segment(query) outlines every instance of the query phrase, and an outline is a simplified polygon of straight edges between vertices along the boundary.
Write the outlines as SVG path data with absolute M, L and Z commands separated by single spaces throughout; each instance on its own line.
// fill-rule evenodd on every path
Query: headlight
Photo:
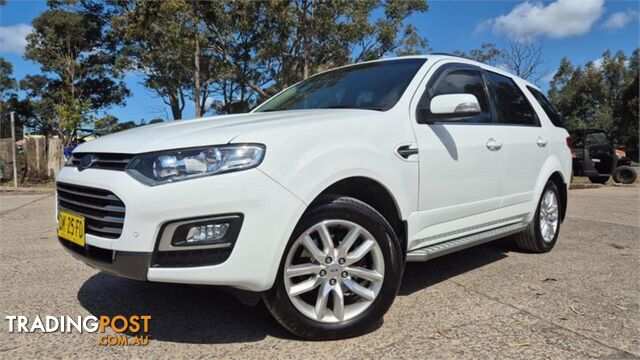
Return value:
M 236 171 L 244 170 L 256 167 L 263 161 L 266 146 L 258 144 L 240 144 L 238 145 L 230 145 L 182 149 L 158 152 L 139 155 L 133 158 L 126 169 L 129 174 L 142 183 L 153 186 L 165 183 L 178 181 Z

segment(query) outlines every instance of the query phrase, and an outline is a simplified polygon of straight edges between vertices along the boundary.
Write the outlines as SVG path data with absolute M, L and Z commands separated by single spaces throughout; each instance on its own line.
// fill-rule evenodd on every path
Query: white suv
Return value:
M 537 87 L 501 70 L 453 56 L 431 55 L 388 59 L 347 66 L 318 74 L 285 90 L 248 113 L 150 125 L 103 137 L 79 146 L 57 179 L 58 231 L 60 242 L 73 256 L 95 268 L 124 277 L 157 282 L 219 285 L 260 295 L 275 318 L 291 332 L 309 339 L 343 338 L 360 334 L 377 326 L 397 295 L 406 261 L 424 261 L 514 233 L 519 247 L 537 253 L 549 251 L 555 245 L 566 208 L 571 162 L 568 133 L 558 125 L 559 117 Z

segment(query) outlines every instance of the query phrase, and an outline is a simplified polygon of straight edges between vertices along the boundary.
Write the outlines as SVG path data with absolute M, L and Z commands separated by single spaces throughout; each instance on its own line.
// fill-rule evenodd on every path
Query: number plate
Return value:
M 85 221 L 84 217 L 63 211 L 59 211 L 58 216 L 58 236 L 64 239 L 72 242 L 78 245 L 83 246 L 85 245 Z

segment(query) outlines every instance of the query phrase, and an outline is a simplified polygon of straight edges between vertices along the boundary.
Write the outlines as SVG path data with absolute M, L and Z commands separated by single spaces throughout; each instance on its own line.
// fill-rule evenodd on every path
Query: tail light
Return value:
M 568 136 L 567 138 L 566 136 L 566 141 L 567 145 L 570 150 L 573 150 L 574 144 L 574 140 L 572 136 Z

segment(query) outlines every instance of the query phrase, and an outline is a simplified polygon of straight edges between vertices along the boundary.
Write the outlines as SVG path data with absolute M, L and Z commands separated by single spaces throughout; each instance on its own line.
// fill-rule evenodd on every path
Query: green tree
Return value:
M 268 85 L 256 90 L 260 96 L 266 96 L 282 89 L 319 71 L 349 63 L 376 59 L 389 54 L 398 54 L 405 55 L 423 52 L 427 45 L 427 40 L 418 35 L 415 26 L 405 23 L 406 19 L 414 13 L 427 11 L 428 6 L 425 0 L 406 0 L 384 1 L 370 0 L 356 1 L 342 0 L 326 1 L 297 0 L 276 2 L 265 11 L 265 23 L 264 28 L 270 35 L 258 45 L 259 60 L 264 66 L 262 82 Z M 372 22 L 373 13 L 381 10 L 385 14 Z
M 615 126 L 612 132 L 617 142 L 626 146 L 628 156 L 638 162 L 640 156 L 638 147 L 639 143 L 639 126 L 640 116 L 639 112 L 640 106 L 639 96 L 640 82 L 640 49 L 636 48 L 628 62 L 626 74 L 624 83 L 614 110 L 614 116 L 616 116 L 616 121 Z
M 43 75 L 27 75 L 19 82 L 19 86 L 25 95 L 23 99 L 19 102 L 19 109 L 20 119 L 28 126 L 35 129 L 39 132 L 46 135 L 51 134 L 59 134 L 63 131 L 60 127 L 60 119 L 55 110 L 56 105 L 61 103 L 57 97 L 60 93 L 57 90 L 57 83 L 51 81 L 51 79 Z
M 13 76 L 13 67 L 11 63 L 7 61 L 2 57 L 0 57 L 0 122 L 2 126 L 0 137 L 10 137 L 10 126 L 5 126 L 5 124 L 9 124 L 9 112 L 16 111 L 16 105 L 17 99 L 16 88 L 17 84 L 15 79 Z
M 104 51 L 105 37 L 104 5 L 84 0 L 80 6 L 74 1 L 69 1 L 49 1 L 50 9 L 42 13 L 32 21 L 33 31 L 27 38 L 27 45 L 24 57 L 40 64 L 43 75 L 28 77 L 20 86 L 31 95 L 27 96 L 37 102 L 37 107 L 48 107 L 48 109 L 37 109 L 40 113 L 44 112 L 55 117 L 46 121 L 60 134 L 69 133 L 82 122 L 91 122 L 90 113 L 109 106 L 124 104 L 124 99 L 129 93 L 114 67 L 114 58 Z
M 17 84 L 15 79 L 13 76 L 13 65 L 2 57 L 0 57 L 0 101 L 6 101 L 15 91 Z
M 120 123 L 119 123 L 117 127 L 114 131 L 120 131 L 130 129 L 139 126 L 138 124 L 137 124 L 133 121 L 128 121 Z M 145 124 L 141 124 L 139 125 L 143 125 Z
M 201 73 L 196 74 L 196 64 L 204 63 L 200 70 L 204 69 L 213 62 L 209 59 L 203 61 L 197 48 L 207 49 L 206 45 L 201 43 L 202 39 L 197 22 L 196 3 L 188 3 L 182 0 L 170 0 L 161 2 L 141 1 L 112 1 L 111 29 L 109 35 L 113 51 L 118 57 L 118 65 L 120 69 L 131 69 L 143 74 L 146 87 L 155 91 L 170 108 L 174 119 L 180 119 L 190 93 L 197 103 L 196 110 L 199 114 L 202 108 L 201 103 L 207 92 L 200 86 Z
M 23 125 L 33 128 L 37 128 L 37 123 L 34 119 L 34 105 L 27 100 L 19 98 L 19 83 L 13 76 L 13 65 L 0 56 L 0 116 L 1 132 L 0 137 L 5 138 L 11 137 L 10 119 L 9 112 L 15 112 L 15 127 L 17 139 L 22 137 Z
M 111 17 L 111 49 L 118 54 L 120 67 L 134 69 L 144 74 L 146 86 L 155 91 L 171 108 L 174 119 L 179 119 L 188 99 L 192 99 L 197 117 L 210 110 L 220 113 L 244 112 L 266 97 L 318 71 L 356 61 L 375 59 L 388 54 L 409 54 L 421 52 L 427 45 L 426 39 L 419 36 L 415 27 L 404 22 L 411 14 L 428 10 L 425 0 L 359 0 L 275 0 L 271 1 L 231 0 L 209 2 L 178 0 L 151 2 L 139 0 L 121 1 L 111 0 L 107 12 Z M 372 22 L 373 13 L 381 11 L 385 14 Z
M 111 133 L 117 131 L 119 123 L 119 119 L 112 115 L 108 114 L 94 121 L 94 130 L 98 133 L 102 134 L 106 134 Z
M 551 100 L 564 117 L 567 128 L 601 128 L 611 134 L 617 143 L 627 148 L 627 155 L 635 160 L 638 160 L 638 105 L 639 52 L 637 48 L 629 59 L 622 51 L 613 55 L 607 50 L 597 62 L 589 62 L 584 66 L 573 66 L 567 58 L 563 59 L 551 83 L 549 94 Z

